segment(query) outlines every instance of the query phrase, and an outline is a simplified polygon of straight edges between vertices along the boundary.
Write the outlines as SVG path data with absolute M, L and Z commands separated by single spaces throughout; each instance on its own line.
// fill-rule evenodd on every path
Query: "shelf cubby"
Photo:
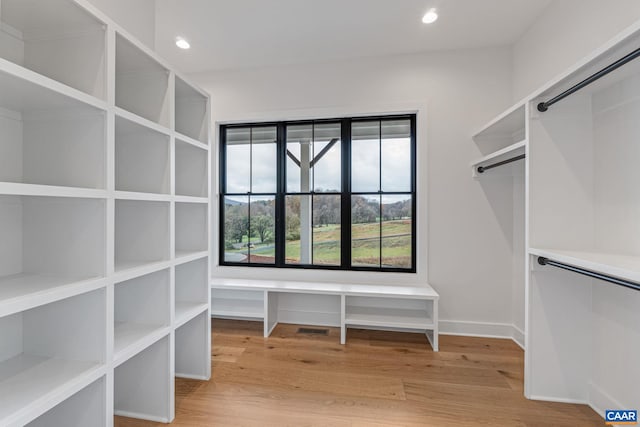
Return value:
M 208 250 L 208 230 L 207 205 L 198 203 L 175 203 L 175 244 L 176 258 L 186 255 L 190 253 L 199 252 Z
M 169 70 L 148 55 L 140 48 L 119 34 L 116 34 L 116 74 L 115 78 L 116 106 L 151 121 L 166 127 L 170 126 L 169 115 Z
M 79 390 L 104 375 L 106 348 L 106 291 L 101 289 L 0 318 L 0 396 L 0 425 L 21 425 L 26 424 L 69 397 Z
M 104 259 L 105 255 L 105 221 L 106 211 L 105 200 L 22 196 L 0 196 L 0 292 L 0 316 L 6 315 L 38 306 L 104 286 L 102 279 L 105 275 Z
M 176 324 L 180 324 L 184 322 L 185 316 L 203 306 L 209 305 L 208 258 L 203 258 L 175 266 L 175 320 Z
M 10 74 L 0 72 L 0 89 L 3 93 L 0 102 L 0 182 L 5 182 L 99 189 L 104 189 L 106 179 L 105 146 L 106 113 L 102 110 Z
M 346 296 L 345 320 L 345 324 L 351 326 L 364 326 L 397 328 L 422 330 L 433 329 L 434 325 L 433 316 L 433 308 L 432 301 L 427 300 L 411 299 Z
M 476 132 L 472 137 L 484 154 L 494 152 L 526 139 L 526 103 L 519 103 L 492 120 L 481 129 Z
M 114 295 L 114 358 L 116 365 L 133 356 L 165 335 L 170 322 L 169 299 L 170 301 L 169 270 L 167 269 L 115 284 Z
M 176 329 L 175 336 L 175 376 L 180 377 L 205 380 L 210 376 L 210 338 L 208 325 L 211 321 L 208 315 L 208 311 L 206 310 L 188 322 Z
M 105 99 L 106 88 L 105 24 L 94 17 L 70 0 L 49 0 L 44 2 L 35 0 L 3 0 L 0 21 L 0 57 L 28 69 L 98 98 Z
M 171 365 L 172 357 L 169 336 L 165 337 L 155 343 L 122 364 L 115 368 L 114 389 L 114 415 L 167 423 L 171 421 L 171 408 L 173 396 L 173 379 L 169 374 L 175 369 Z
M 211 308 L 212 317 L 234 318 L 265 319 L 265 292 L 260 290 L 240 290 L 212 289 Z
M 169 183 L 170 173 L 169 136 L 158 132 L 120 117 L 116 117 L 115 130 L 115 188 L 119 191 L 168 194 L 170 192 Z
M 204 144 L 208 144 L 208 97 L 178 77 L 175 78 L 175 129 L 177 132 L 187 136 Z
M 53 426 L 76 427 L 85 427 L 89 426 L 100 427 L 106 427 L 107 416 L 104 403 L 106 398 L 106 380 L 104 376 L 97 380 L 76 393 L 72 396 L 26 425 L 26 427 L 49 427 Z
M 115 268 L 117 272 L 169 259 L 169 202 L 160 202 L 125 200 L 116 200 L 115 205 Z
M 176 195 L 184 196 L 203 197 L 208 197 L 208 158 L 209 152 L 203 149 L 183 141 L 177 138 L 175 149 L 175 191 Z

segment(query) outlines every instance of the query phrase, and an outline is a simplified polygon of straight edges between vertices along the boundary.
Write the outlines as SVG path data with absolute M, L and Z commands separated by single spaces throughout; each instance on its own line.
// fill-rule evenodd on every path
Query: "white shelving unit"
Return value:
M 25 426 L 30 427 L 40 427 L 63 426 L 73 427 L 100 426 L 104 426 L 106 422 L 104 415 L 104 402 L 106 398 L 106 378 L 103 376 L 39 417 Z
M 168 128 L 170 124 L 170 110 L 171 106 L 170 85 L 170 71 L 140 46 L 120 33 L 116 37 L 115 102 L 116 106 L 150 121 Z
M 485 263 L 493 269 L 495 280 L 502 284 L 502 288 L 510 290 L 513 319 L 512 337 L 520 346 L 525 347 L 525 273 L 528 263 L 526 252 L 526 204 L 527 154 L 528 150 L 529 128 L 527 118 L 529 106 L 523 102 L 516 105 L 492 120 L 475 134 L 472 138 L 478 148 L 484 155 L 470 162 L 473 176 L 481 187 L 487 199 L 487 205 L 482 209 L 490 209 L 496 215 L 503 244 L 485 258 Z M 495 166 L 481 173 L 479 167 Z
M 209 128 L 208 123 L 209 109 L 208 98 L 206 94 L 190 85 L 178 77 L 175 80 L 175 96 L 176 100 L 175 111 L 175 127 L 177 132 L 181 134 L 206 145 L 209 139 Z
M 530 177 L 530 247 L 528 340 L 532 350 L 526 356 L 526 392 L 530 398 L 587 403 L 603 415 L 605 409 L 622 409 L 640 403 L 640 369 L 636 363 L 622 355 L 640 353 L 640 311 L 640 292 L 550 265 L 538 266 L 538 257 L 614 278 L 640 283 L 640 196 L 636 188 L 640 173 L 636 160 L 640 157 L 640 147 L 637 142 L 640 132 L 636 124 L 640 106 L 640 60 L 632 61 L 541 112 L 536 111 L 537 104 L 551 98 L 636 49 L 640 38 L 640 24 L 634 31 L 620 36 L 567 72 L 564 77 L 547 85 L 531 98 L 531 109 L 537 113 L 531 118 Z M 616 342 L 616 351 L 604 351 L 604 342 Z
M 387 329 L 426 333 L 425 334 L 434 351 L 438 351 L 438 305 L 439 295 L 429 285 L 415 286 L 388 286 L 359 284 L 304 282 L 269 280 L 252 280 L 225 278 L 212 278 L 211 283 L 211 317 L 254 320 L 263 321 L 264 329 L 264 337 L 268 337 L 280 321 L 287 323 L 284 313 L 280 314 L 280 297 L 284 295 L 312 294 L 322 296 L 329 304 L 335 305 L 335 312 L 340 319 L 334 322 L 330 319 L 326 319 L 328 323 L 322 325 L 341 326 L 341 344 L 346 344 L 347 328 L 352 327 L 367 327 L 375 329 Z M 297 306 L 297 310 L 305 309 Z
M 106 28 L 104 22 L 71 2 L 62 0 L 52 0 L 44 2 L 36 0 L 3 0 L 0 30 L 0 57 L 44 76 L 101 99 L 106 99 L 106 61 L 105 42 Z
M 175 183 L 177 195 L 197 197 L 207 197 L 208 191 L 208 151 L 200 145 L 197 146 L 176 138 L 176 173 Z
M 0 273 L 0 426 L 113 426 L 113 414 L 170 422 L 174 416 L 174 374 L 201 379 L 210 378 L 209 265 L 209 97 L 85 0 L 2 0 L 0 23 Z
M 169 308 L 170 290 L 170 271 L 166 269 L 120 283 L 115 284 L 114 319 L 114 360 L 117 366 L 132 355 L 137 353 L 167 334 L 170 324 L 170 312 Z
M 105 374 L 106 360 L 106 292 L 101 289 L 0 318 L 0 334 L 2 345 L 0 355 L 0 393 L 3 397 L 0 406 L 0 425 L 22 425 L 41 415 Z
M 512 189 L 504 185 L 504 175 L 474 174 L 488 196 L 503 194 L 500 198 L 490 199 L 491 207 L 502 222 L 506 217 L 502 231 L 513 229 L 513 250 L 501 257 L 494 253 L 496 277 L 513 277 L 513 293 L 525 283 L 524 299 L 526 310 L 525 339 L 525 395 L 531 399 L 588 404 L 603 416 L 605 409 L 627 409 L 640 403 L 640 367 L 630 355 L 640 353 L 640 293 L 631 288 L 640 282 L 640 194 L 637 190 L 640 174 L 637 161 L 640 156 L 638 117 L 640 113 L 640 59 L 633 60 L 541 110 L 537 107 L 636 50 L 640 41 L 640 21 L 496 118 L 473 137 L 484 157 L 471 163 L 473 168 L 522 153 L 526 154 L 523 173 L 507 174 L 513 177 Z M 514 266 L 511 272 L 499 270 L 504 265 Z
M 187 256 L 191 254 L 200 253 L 207 250 L 209 244 L 208 223 L 208 205 L 200 203 L 187 203 L 175 202 L 175 252 L 176 258 Z
M 164 134 L 120 117 L 116 117 L 115 132 L 115 177 L 116 181 L 115 186 L 117 191 L 170 194 L 170 138 L 168 134 Z

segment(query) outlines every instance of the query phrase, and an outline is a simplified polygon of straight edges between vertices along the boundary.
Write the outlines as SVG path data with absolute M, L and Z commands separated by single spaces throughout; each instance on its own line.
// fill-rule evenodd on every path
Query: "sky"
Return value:
M 410 147 L 410 138 L 358 139 L 352 140 L 352 192 L 378 192 L 382 183 L 382 192 L 405 192 L 411 190 Z M 236 143 L 227 145 L 227 193 L 276 193 L 276 142 L 249 144 L 248 138 L 246 143 Z M 341 172 L 341 149 L 339 141 L 315 164 L 312 170 L 313 187 L 314 191 L 323 190 L 340 190 Z M 300 192 L 300 168 L 288 157 L 287 162 L 287 192 Z M 311 146 L 316 156 L 331 140 L 330 136 L 315 139 Z M 300 159 L 300 142 L 288 140 L 287 148 L 296 158 Z M 382 175 L 380 178 L 380 163 L 382 167 Z

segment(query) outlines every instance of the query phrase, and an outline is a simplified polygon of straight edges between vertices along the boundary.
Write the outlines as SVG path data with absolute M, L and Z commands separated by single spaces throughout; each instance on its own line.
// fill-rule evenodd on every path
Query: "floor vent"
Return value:
M 320 335 L 322 335 L 327 336 L 329 331 L 326 329 L 305 328 L 304 328 L 299 328 L 297 331 L 298 334 Z

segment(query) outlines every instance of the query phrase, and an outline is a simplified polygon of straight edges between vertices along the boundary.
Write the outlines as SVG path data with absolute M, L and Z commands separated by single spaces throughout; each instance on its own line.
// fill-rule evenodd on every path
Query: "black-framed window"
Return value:
M 416 272 L 416 115 L 393 116 L 225 125 L 221 126 L 220 163 L 220 265 L 410 272 Z

